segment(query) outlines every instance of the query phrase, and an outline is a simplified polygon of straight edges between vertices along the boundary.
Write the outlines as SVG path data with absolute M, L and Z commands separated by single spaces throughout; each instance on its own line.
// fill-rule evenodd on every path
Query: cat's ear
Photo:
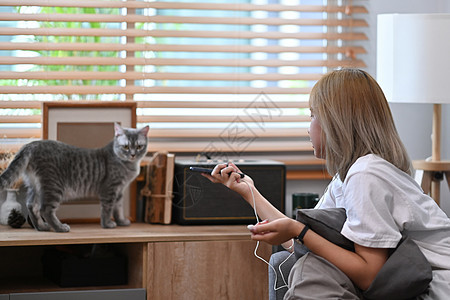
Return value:
M 124 131 L 122 127 L 116 122 L 114 124 L 115 131 L 115 135 L 116 137 L 124 134 Z
M 145 136 L 147 136 L 147 135 L 149 131 L 149 127 L 148 125 L 139 130 L 139 133 Z

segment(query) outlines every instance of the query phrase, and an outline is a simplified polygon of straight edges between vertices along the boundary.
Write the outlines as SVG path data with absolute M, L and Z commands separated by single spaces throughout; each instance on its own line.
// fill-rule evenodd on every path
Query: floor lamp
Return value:
M 440 201 L 440 182 L 445 178 L 450 189 L 450 161 L 441 161 L 441 115 L 442 105 L 450 102 L 450 14 L 380 14 L 377 20 L 377 79 L 389 102 L 420 103 L 433 103 L 432 152 L 431 160 L 413 161 L 413 165 L 416 170 L 423 170 L 423 175 L 421 183 L 423 190 L 432 197 L 439 205 Z

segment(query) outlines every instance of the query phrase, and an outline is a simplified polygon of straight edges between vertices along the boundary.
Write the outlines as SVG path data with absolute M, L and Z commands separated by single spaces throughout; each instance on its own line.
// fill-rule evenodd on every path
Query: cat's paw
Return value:
M 107 222 L 102 222 L 101 226 L 104 228 L 115 228 L 117 226 L 116 222 L 115 222 L 111 220 Z
M 69 232 L 70 230 L 70 226 L 67 224 L 61 224 L 61 226 L 57 228 L 55 228 L 55 231 L 58 232 Z
M 125 218 L 126 219 L 116 220 L 118 226 L 128 226 L 132 223 L 131 222 L 130 220 Z
M 47 223 L 41 223 L 35 228 L 39 231 L 50 231 L 51 229 L 50 225 Z

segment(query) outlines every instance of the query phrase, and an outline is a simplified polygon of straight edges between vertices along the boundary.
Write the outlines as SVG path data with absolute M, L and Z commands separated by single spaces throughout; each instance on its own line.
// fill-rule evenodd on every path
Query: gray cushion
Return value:
M 305 224 L 308 224 L 312 230 L 326 239 L 335 244 L 350 251 L 354 251 L 354 246 L 353 242 L 349 240 L 344 236 L 340 232 L 346 219 L 346 212 L 344 208 L 331 208 L 329 209 L 299 209 L 297 212 L 297 220 Z
M 413 298 L 423 293 L 427 290 L 432 278 L 432 271 L 431 266 L 415 242 L 408 237 L 404 235 L 396 248 L 392 250 L 388 259 L 376 276 L 370 287 L 365 291 L 363 291 L 364 299 L 381 299 L 386 300 L 393 299 L 397 300 Z M 340 246 L 350 251 L 354 251 L 354 244 L 340 233 L 346 218 L 346 213 L 344 208 L 331 208 L 329 209 L 302 209 L 297 211 L 297 220 L 305 224 L 308 224 L 313 231 L 335 244 Z

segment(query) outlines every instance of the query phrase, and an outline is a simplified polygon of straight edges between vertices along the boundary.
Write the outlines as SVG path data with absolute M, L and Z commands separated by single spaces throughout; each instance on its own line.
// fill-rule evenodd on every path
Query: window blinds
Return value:
M 41 138 L 41 101 L 138 101 L 138 123 L 150 125 L 150 151 L 164 150 L 182 153 L 207 153 L 216 155 L 267 152 L 311 152 L 311 147 L 307 137 L 309 118 L 307 99 L 313 85 L 325 72 L 338 67 L 365 67 L 364 62 L 359 57 L 365 53 L 363 43 L 367 38 L 364 32 L 367 10 L 351 1 L 294 0 L 290 1 L 262 0 L 206 1 L 202 2 L 178 1 L 50 0 L 26 0 L 16 1 L 2 0 L 0 4 L 0 136 L 7 140 Z

